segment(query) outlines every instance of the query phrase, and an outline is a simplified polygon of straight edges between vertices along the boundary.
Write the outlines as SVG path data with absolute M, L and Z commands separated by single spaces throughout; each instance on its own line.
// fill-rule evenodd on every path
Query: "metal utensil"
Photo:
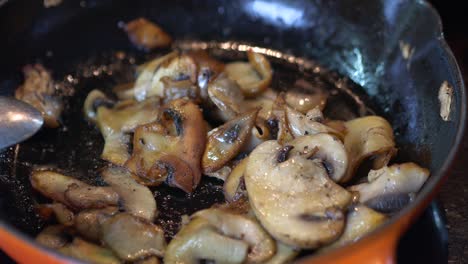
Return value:
M 0 96 L 0 149 L 13 145 L 30 137 L 36 133 L 41 127 L 44 121 L 42 115 L 37 109 L 26 103 L 12 98 Z

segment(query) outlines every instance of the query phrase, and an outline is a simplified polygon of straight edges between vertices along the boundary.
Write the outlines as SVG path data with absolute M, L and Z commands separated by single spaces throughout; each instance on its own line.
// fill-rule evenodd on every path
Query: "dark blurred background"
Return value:
M 447 181 L 443 187 L 438 199 L 446 214 L 448 235 L 448 263 L 468 263 L 468 177 L 468 137 L 466 132 L 464 143 L 459 152 L 457 160 Z M 429 0 L 439 12 L 442 19 L 444 33 L 448 43 L 454 53 L 464 77 L 465 83 L 468 78 L 468 17 L 466 5 L 467 0 Z

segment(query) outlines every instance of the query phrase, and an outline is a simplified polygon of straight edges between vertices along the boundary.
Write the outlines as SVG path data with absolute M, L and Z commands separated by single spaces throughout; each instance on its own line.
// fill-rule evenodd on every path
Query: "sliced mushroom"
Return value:
M 220 232 L 226 236 L 244 241 L 249 245 L 249 252 L 247 256 L 247 263 L 260 263 L 272 257 L 276 250 L 274 241 L 256 221 L 246 216 L 219 209 L 212 208 L 199 211 L 192 215 L 192 218 L 202 218 L 206 220 Z
M 325 107 L 327 99 L 327 93 L 320 91 L 313 94 L 310 93 L 297 91 L 293 90 L 294 91 L 287 91 L 285 95 L 285 100 L 288 105 L 295 110 L 303 114 L 305 114 L 309 111 L 315 108 L 319 109 L 321 112 Z
M 287 154 L 297 146 L 283 146 L 274 141 L 266 141 L 253 150 L 249 157 L 244 177 L 250 203 L 255 214 L 258 219 L 271 235 L 282 242 L 295 247 L 308 248 L 315 248 L 333 241 L 338 238 L 344 228 L 345 220 L 343 213 L 344 208 L 351 202 L 351 194 L 328 178 L 327 172 L 321 161 L 317 159 L 313 160 L 308 159 L 306 155 L 299 155 L 295 153 Z M 308 141 L 311 146 L 316 145 L 318 139 Z
M 378 170 L 371 170 L 368 175 L 368 183 L 363 183 L 349 187 L 349 191 L 358 192 L 359 194 L 359 201 L 378 211 L 389 212 L 400 208 L 406 204 L 394 198 L 401 197 L 408 197 L 409 194 L 417 193 L 428 178 L 430 173 L 429 170 L 419 167 L 416 163 L 411 163 L 396 164 L 389 167 L 384 167 Z M 406 202 L 411 201 L 408 198 Z
M 179 55 L 162 62 L 153 73 L 151 80 L 150 86 L 144 91 L 140 89 L 140 75 L 137 80 L 135 87 L 135 95 L 144 95 L 145 98 L 152 96 L 164 96 L 165 93 L 164 88 L 163 77 L 166 77 L 166 80 L 179 81 L 185 80 L 189 80 L 191 83 L 196 84 L 197 74 L 197 66 L 194 60 L 190 56 L 184 55 Z M 136 97 L 137 100 L 141 101 L 142 98 Z M 197 88 L 197 86 L 195 85 L 192 87 Z
M 373 158 L 373 169 L 379 169 L 387 165 L 389 161 L 396 153 L 395 145 L 392 127 L 384 118 L 377 116 L 368 116 L 366 117 L 356 118 L 345 123 L 347 133 L 344 139 L 344 144 L 348 152 L 350 158 L 350 162 L 346 176 L 340 182 L 347 182 L 352 178 L 359 166 L 363 161 L 371 157 Z
M 79 238 L 75 238 L 71 243 L 63 247 L 58 249 L 59 252 L 66 255 L 86 262 L 100 264 L 115 264 L 122 262 L 115 256 L 113 252 L 108 249 L 102 247 L 88 242 Z
M 262 263 L 266 264 L 281 264 L 290 263 L 299 253 L 301 251 L 283 243 L 277 241 L 276 244 L 276 253 L 273 255 L 274 256 L 265 262 Z
M 305 114 L 312 109 L 317 107 L 320 111 L 324 110 L 327 100 L 328 96 L 328 92 L 319 86 L 315 85 L 304 79 L 297 79 L 292 88 L 288 89 L 286 93 L 285 99 L 288 105 L 294 109 L 304 114 Z
M 224 64 L 208 55 L 207 51 L 198 50 L 200 51 L 190 51 L 187 55 L 193 58 L 197 65 L 198 72 L 197 77 L 197 84 L 200 89 L 202 99 L 205 100 L 208 98 L 208 84 L 212 81 L 217 78 L 218 75 L 224 71 Z
M 62 174 L 56 172 L 45 170 L 36 170 L 38 171 L 33 171 L 30 177 L 30 181 L 33 188 L 38 191 L 43 195 L 55 201 L 66 205 L 72 207 L 72 206 L 65 197 L 65 193 L 69 186 L 74 185 L 81 187 L 89 187 L 91 186 L 83 182 L 72 177 L 66 176 Z
M 114 251 L 117 256 L 123 260 L 128 261 L 132 261 L 151 256 L 157 256 L 161 257 L 164 255 L 166 248 L 166 242 L 164 236 L 164 232 L 160 227 L 142 219 L 126 213 L 121 213 L 113 216 L 101 224 L 102 231 L 102 242 Z
M 124 25 L 123 28 L 127 34 L 131 42 L 138 47 L 143 49 L 150 50 L 155 48 L 159 48 L 166 47 L 170 45 L 172 41 L 171 37 L 159 26 L 144 18 L 138 18 L 131 21 Z
M 271 115 L 267 120 L 268 124 L 272 127 L 271 130 L 276 130 L 277 132 L 275 136 L 279 143 L 282 144 L 289 141 L 293 139 L 293 136 L 289 127 L 289 124 L 287 116 L 287 110 L 286 112 L 287 106 L 284 97 L 284 93 L 280 93 L 275 100 L 272 106 L 272 110 Z
M 208 95 L 212 103 L 214 103 L 219 110 L 218 115 L 223 121 L 227 121 L 232 119 L 242 112 L 242 106 L 244 99 L 242 92 L 236 82 L 229 79 L 225 74 L 221 74 L 208 85 Z
M 202 160 L 202 166 L 203 172 L 212 172 L 218 170 L 226 164 L 232 159 L 237 156 L 248 139 L 255 123 L 258 111 L 258 109 L 243 114 L 219 127 L 214 129 L 208 133 L 207 143 Z
M 153 78 L 158 71 L 165 65 L 169 64 L 170 61 L 178 56 L 179 54 L 176 50 L 161 57 L 159 57 L 151 61 L 139 66 L 138 70 L 139 74 L 132 89 L 133 93 L 131 98 L 134 98 L 138 101 L 143 101 L 148 95 L 148 91 L 152 88 Z M 163 91 L 162 86 L 159 86 L 159 90 L 152 92 L 155 94 L 161 96 L 163 95 Z M 157 80 L 155 80 L 159 82 L 160 78 L 164 76 L 159 76 Z M 123 95 L 128 95 L 131 93 L 120 93 Z M 129 99 L 128 97 L 124 99 Z
M 84 113 L 86 118 L 91 121 L 96 122 L 97 113 L 97 109 L 102 106 L 108 108 L 112 108 L 115 104 L 115 102 L 107 97 L 102 91 L 94 89 L 87 96 L 84 103 L 83 110 Z
M 53 94 L 55 94 L 54 82 L 49 71 L 44 68 L 41 64 L 36 64 L 32 65 L 28 65 L 23 68 L 24 82 L 21 86 L 16 89 L 15 94 L 15 98 L 23 101 L 31 105 L 40 111 L 44 119 L 45 125 L 52 128 L 55 128 L 59 126 L 58 120 L 63 109 L 63 104 L 60 98 Z
M 101 209 L 91 209 L 82 211 L 75 216 L 74 221 L 74 228 L 80 235 L 89 240 L 99 242 L 101 235 L 101 224 L 109 218 L 114 215 L 118 213 L 119 211 L 117 207 L 109 207 Z
M 138 102 L 132 99 L 126 100 L 113 105 L 109 99 L 101 92 L 96 89 L 89 93 L 84 105 L 84 109 L 86 116 L 92 120 L 94 119 L 104 138 L 105 142 L 104 148 L 101 157 L 106 160 L 118 165 L 123 165 L 126 160 L 130 157 L 128 146 L 130 142 L 130 135 L 126 134 L 133 131 L 137 126 L 151 122 L 155 120 L 159 112 L 160 102 L 160 98 L 155 97 L 149 98 L 142 102 Z
M 248 97 L 253 97 L 261 93 L 266 90 L 271 83 L 273 71 L 272 72 L 271 66 L 267 59 L 264 55 L 249 50 L 247 53 L 249 63 L 241 62 L 235 62 L 226 64 L 225 70 L 229 78 L 236 81 L 239 85 L 244 95 Z
M 327 171 L 330 178 L 336 182 L 339 182 L 345 174 L 348 166 L 348 157 L 344 145 L 335 137 L 329 134 L 319 134 L 299 137 L 287 143 L 287 144 L 295 147 L 288 153 L 291 155 L 303 155 L 310 159 L 317 159 L 321 161 Z
M 52 226 L 48 226 L 41 231 L 37 236 L 35 240 L 39 244 L 46 247 L 53 249 L 58 249 L 64 246 L 69 242 L 71 237 L 68 230 L 66 226 L 60 225 L 50 225 Z
M 305 115 L 287 106 L 286 111 L 287 119 L 288 123 L 291 133 L 294 137 L 299 137 L 305 135 L 312 135 L 320 133 L 327 133 L 332 134 L 336 136 L 341 139 L 345 136 L 338 131 L 322 123 L 324 120 L 322 112 L 317 108 L 312 109 Z
M 133 89 L 135 85 L 135 82 L 128 82 L 126 83 L 122 83 L 118 84 L 112 88 L 112 91 L 117 97 L 118 98 L 122 100 L 135 98 L 134 97 L 134 91 Z M 141 73 L 137 73 L 138 76 Z
M 110 167 L 105 169 L 102 173 L 103 180 L 111 186 L 119 196 L 125 211 L 133 215 L 140 217 L 152 222 L 158 213 L 155 199 L 148 187 L 138 184 L 133 178 L 130 172 L 121 167 Z
M 164 110 L 162 114 L 156 122 L 141 126 L 137 128 L 134 134 L 133 153 L 130 159 L 126 162 L 126 166 L 136 175 L 139 182 L 148 185 L 157 185 L 166 180 L 169 185 L 179 188 L 187 192 L 192 192 L 198 184 L 201 178 L 201 161 L 205 147 L 206 137 L 206 129 L 202 114 L 198 106 L 191 102 L 183 99 L 173 100 Z
M 41 204 L 35 205 L 35 207 L 34 208 L 36 212 L 42 219 L 46 220 L 50 220 L 52 216 L 56 216 L 55 217 L 58 223 L 64 226 L 69 226 L 73 225 L 74 215 L 74 213 L 64 205 L 60 203 L 54 203 L 50 204 Z
M 223 186 L 225 199 L 229 202 L 234 201 L 245 195 L 245 185 L 243 177 L 247 163 L 248 158 L 245 158 L 239 162 L 234 168 L 225 181 Z
M 65 198 L 72 207 L 79 210 L 93 208 L 102 208 L 110 206 L 114 206 L 118 205 L 119 195 L 110 187 L 79 186 L 75 184 L 70 184 L 64 194 Z
M 190 80 L 188 79 L 176 80 L 172 80 L 169 76 L 165 76 L 160 79 L 163 84 L 163 88 L 164 94 L 163 96 L 165 104 L 173 100 L 181 98 L 185 98 L 193 101 L 197 103 L 201 102 L 201 97 L 199 87 Z
M 202 218 L 195 218 L 182 228 L 174 237 L 168 245 L 164 259 L 164 263 L 169 264 L 177 264 L 181 263 L 188 264 L 197 264 L 201 260 L 208 260 L 216 263 L 233 264 L 239 264 L 244 262 L 247 256 L 248 248 L 248 244 L 243 241 L 227 237 L 217 232 L 215 228 Z
M 326 247 L 321 249 L 321 251 L 327 251 L 331 249 L 340 247 L 358 240 L 375 229 L 379 226 L 385 221 L 387 217 L 385 215 L 375 211 L 361 204 L 352 207 L 348 212 L 347 217 L 346 225 L 343 233 L 339 239 Z

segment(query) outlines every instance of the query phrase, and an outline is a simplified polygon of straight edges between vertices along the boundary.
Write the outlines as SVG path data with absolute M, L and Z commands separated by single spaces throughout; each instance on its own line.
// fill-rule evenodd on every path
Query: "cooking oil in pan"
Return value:
M 29 185 L 29 173 L 39 166 L 46 166 L 94 185 L 103 185 L 98 171 L 108 164 L 99 158 L 103 147 L 103 140 L 97 128 L 85 120 L 82 109 L 87 94 L 94 89 L 99 89 L 110 95 L 114 85 L 133 81 L 135 66 L 161 54 L 136 54 L 132 55 L 119 51 L 92 56 L 56 71 L 52 68 L 52 72 L 63 72 L 62 81 L 56 87 L 64 93 L 65 107 L 62 117 L 62 126 L 57 129 L 43 129 L 31 139 L 1 153 L 0 170 L 0 191 L 6 194 L 0 201 L 0 211 L 9 222 L 33 236 L 46 224 L 34 213 L 34 204 L 47 202 L 44 198 L 34 192 Z M 245 51 L 251 49 L 268 57 L 274 71 L 272 89 L 285 90 L 292 88 L 298 80 L 303 80 L 316 89 L 323 89 L 329 93 L 327 106 L 324 111 L 325 116 L 335 119 L 346 120 L 372 112 L 363 102 L 368 102 L 365 95 L 359 87 L 343 77 L 320 66 L 315 62 L 269 49 L 232 42 L 200 42 L 187 41 L 176 43 L 174 48 L 185 50 L 203 49 L 222 61 L 246 60 Z M 196 211 L 224 201 L 222 181 L 205 176 L 196 190 L 191 194 L 186 194 L 179 190 L 163 185 L 152 188 L 158 205 L 159 215 L 157 221 L 164 229 L 169 240 L 179 229 L 182 216 L 191 214 Z

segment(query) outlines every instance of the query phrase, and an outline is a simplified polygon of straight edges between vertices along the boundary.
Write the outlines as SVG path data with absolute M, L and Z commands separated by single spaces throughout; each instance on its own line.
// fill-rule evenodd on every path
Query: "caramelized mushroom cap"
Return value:
M 237 200 L 245 194 L 245 183 L 243 178 L 248 159 L 248 157 L 240 161 L 234 168 L 225 181 L 223 186 L 225 199 L 230 202 Z
M 156 202 L 152 192 L 150 191 L 148 187 L 138 184 L 133 178 L 129 171 L 122 167 L 107 167 L 102 173 L 103 180 L 111 186 L 119 196 L 123 207 L 124 207 L 125 211 L 133 215 L 140 217 L 149 221 L 153 221 L 158 214 Z
M 143 49 L 150 50 L 155 48 L 159 48 L 166 47 L 170 45 L 172 41 L 171 37 L 159 26 L 144 18 L 138 18 L 125 24 L 123 28 L 127 34 L 131 42 L 138 47 Z
M 102 208 L 110 206 L 117 206 L 119 199 L 119 195 L 111 187 L 89 186 L 81 186 L 74 184 L 70 184 L 64 194 L 65 198 L 72 207 L 79 210 L 93 208 Z
M 232 79 L 227 78 L 225 74 L 221 74 L 208 85 L 208 95 L 211 101 L 219 110 L 218 117 L 224 121 L 227 121 L 232 119 L 242 112 L 242 106 L 244 99 L 244 97 L 239 87 L 236 82 L 231 80 Z
M 218 75 L 224 71 L 225 65 L 221 62 L 208 55 L 207 51 L 200 50 L 198 51 L 192 51 L 186 54 L 189 56 L 196 62 L 198 71 L 197 76 L 197 84 L 200 89 L 202 99 L 205 100 L 208 98 L 208 93 L 207 89 L 210 82 L 217 78 Z
M 324 166 L 330 178 L 336 182 L 339 182 L 345 174 L 348 166 L 348 156 L 344 146 L 339 139 L 329 134 L 321 133 L 320 134 L 298 137 L 287 144 L 295 147 L 288 153 L 291 155 L 303 155 L 309 159 L 318 159 Z
M 348 188 L 351 191 L 359 193 L 359 201 L 376 210 L 386 212 L 391 212 L 400 209 L 407 204 L 410 200 L 408 195 L 418 192 L 429 176 L 429 170 L 421 167 L 414 163 L 410 162 L 409 163 L 397 164 L 387 167 L 386 166 L 378 170 L 371 170 L 368 175 L 368 183 L 364 183 L 352 186 Z M 401 201 L 402 196 L 405 200 Z
M 344 139 L 344 144 L 350 158 L 348 169 L 346 176 L 341 179 L 341 182 L 346 182 L 351 179 L 362 162 L 367 159 L 373 157 L 373 169 L 379 169 L 387 165 L 391 158 L 396 154 L 397 150 L 395 146 L 393 131 L 392 127 L 384 118 L 377 116 L 368 116 L 366 117 L 356 118 L 345 123 L 347 133 Z
M 91 186 L 79 180 L 72 177 L 61 174 L 53 171 L 45 170 L 37 170 L 33 171 L 30 177 L 30 181 L 33 188 L 38 191 L 43 195 L 55 201 L 66 205 L 70 207 L 74 207 L 65 197 L 65 193 L 71 185 L 75 185 L 79 187 L 91 187 Z
M 107 220 L 103 222 L 101 226 L 102 230 L 102 242 L 106 245 L 120 258 L 126 261 L 133 261 L 155 255 L 160 257 L 164 256 L 166 248 L 166 242 L 164 236 L 164 232 L 160 227 L 142 219 L 126 213 L 120 213 L 111 217 Z
M 164 109 L 157 122 L 152 123 L 138 127 L 134 134 L 134 149 L 131 158 L 127 161 L 125 166 L 136 175 L 139 182 L 146 185 L 157 185 L 166 180 L 169 185 L 179 188 L 187 192 L 192 192 L 198 184 L 201 178 L 201 161 L 205 146 L 206 138 L 206 129 L 201 111 L 194 103 L 184 99 L 177 99 L 169 103 Z
M 195 218 L 182 228 L 174 237 L 168 245 L 164 259 L 164 263 L 169 264 L 176 264 L 180 263 L 191 264 L 197 264 L 201 260 L 211 260 L 217 263 L 236 264 L 240 264 L 244 262 L 247 256 L 248 248 L 248 244 L 244 241 L 232 238 L 221 234 L 206 220 L 202 218 Z
M 248 97 L 253 97 L 260 94 L 267 89 L 270 84 L 271 84 L 273 71 L 269 62 L 265 56 L 261 54 L 253 52 L 251 49 L 247 53 L 249 63 L 239 62 L 235 62 L 227 64 L 225 70 L 230 79 L 235 80 L 239 85 L 244 95 Z
M 249 246 L 249 252 L 247 258 L 247 263 L 260 263 L 272 257 L 276 250 L 274 241 L 259 224 L 258 222 L 244 215 L 233 213 L 226 210 L 212 208 L 196 212 L 191 218 L 201 218 L 206 220 L 223 234 L 223 235 L 245 241 Z
M 24 82 L 15 92 L 15 98 L 31 105 L 41 112 L 46 126 L 53 128 L 60 126 L 59 121 L 60 115 L 63 109 L 63 104 L 61 100 L 55 93 L 54 83 L 50 72 L 44 68 L 41 64 L 36 64 L 32 65 L 27 65 L 23 68 Z
M 297 146 L 280 145 L 275 141 L 268 141 L 258 146 L 249 156 L 244 178 L 251 206 L 257 218 L 273 237 L 289 245 L 304 248 L 316 248 L 324 244 L 329 243 L 338 238 L 344 228 L 345 220 L 343 213 L 344 208 L 351 202 L 351 194 L 328 178 L 326 170 L 320 160 L 309 160 L 307 156 L 289 152 Z M 311 141 L 310 145 L 315 145 L 315 141 Z
M 90 209 L 82 211 L 75 216 L 74 221 L 74 227 L 77 232 L 83 237 L 91 241 L 99 242 L 101 237 L 101 224 L 109 218 L 115 214 L 119 213 L 119 209 L 116 207 L 108 207 L 101 209 Z
M 110 100 L 99 90 L 93 90 L 88 95 L 85 101 L 84 106 L 85 116 L 96 123 L 105 141 L 104 148 L 100 157 L 117 165 L 123 165 L 130 157 L 128 146 L 130 143 L 130 135 L 126 133 L 131 132 L 139 125 L 154 121 L 159 112 L 160 103 L 160 99 L 156 97 L 149 98 L 142 102 L 138 102 L 132 99 L 125 100 L 116 104 Z
M 239 154 L 243 146 L 246 144 L 256 120 L 258 109 L 257 109 L 238 116 L 238 117 L 214 129 L 208 133 L 208 138 L 206 147 L 202 161 L 202 167 L 204 172 L 212 172 L 218 170 Z

